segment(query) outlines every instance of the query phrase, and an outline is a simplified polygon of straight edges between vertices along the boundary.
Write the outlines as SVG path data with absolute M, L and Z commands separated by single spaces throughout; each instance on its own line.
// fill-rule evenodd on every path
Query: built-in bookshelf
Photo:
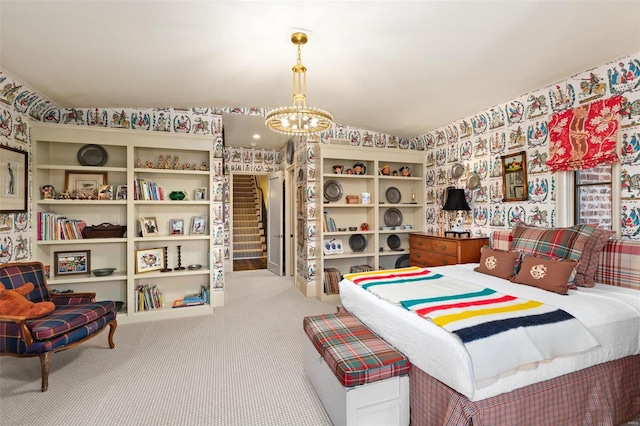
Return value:
M 399 150 L 395 151 L 335 145 L 320 145 L 320 185 L 317 190 L 320 203 L 318 207 L 322 211 L 316 228 L 320 230 L 318 244 L 322 244 L 316 286 L 316 296 L 322 300 L 339 300 L 339 295 L 335 293 L 335 276 L 338 270 L 341 274 L 368 269 L 389 269 L 406 259 L 409 252 L 409 233 L 423 230 L 425 221 L 424 178 L 424 156 L 420 152 Z M 331 282 L 325 284 L 324 275 L 331 277 Z M 331 274 L 324 274 L 327 269 Z
M 49 284 L 52 289 L 95 292 L 97 300 L 116 300 L 125 302 L 125 308 L 119 314 L 119 321 L 142 321 L 212 313 L 214 306 L 224 305 L 223 288 L 213 288 L 213 272 L 210 266 L 212 242 L 211 221 L 212 203 L 210 193 L 212 186 L 212 173 L 209 166 L 212 157 L 213 141 L 207 137 L 113 129 L 33 123 L 32 128 L 33 211 L 34 223 L 32 236 L 34 251 L 32 258 L 50 266 Z M 90 257 L 90 269 L 79 273 L 58 273 L 56 261 L 62 253 L 75 253 Z M 102 224 L 126 226 L 126 234 L 121 237 L 109 232 L 105 238 L 84 238 L 83 229 L 97 227 Z M 207 288 L 207 303 L 180 309 L 172 309 L 173 301 Z M 105 157 L 100 165 L 82 165 L 78 153 L 89 145 L 98 146 Z M 98 200 L 90 191 L 81 195 L 73 189 L 82 185 L 101 191 L 91 186 L 104 185 L 108 195 L 101 194 Z M 110 275 L 96 276 L 91 271 L 107 268 L 116 268 Z M 143 232 L 144 220 L 153 220 L 152 232 Z M 149 302 L 140 305 L 140 293 Z M 56 194 L 52 197 L 50 193 L 51 187 Z

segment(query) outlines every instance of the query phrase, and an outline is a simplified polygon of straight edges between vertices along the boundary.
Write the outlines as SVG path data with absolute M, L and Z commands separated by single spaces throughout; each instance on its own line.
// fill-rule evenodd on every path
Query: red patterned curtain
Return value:
M 621 108 L 622 96 L 615 96 L 608 99 L 595 102 L 552 115 L 549 125 L 550 145 L 549 149 L 551 158 L 546 163 L 552 172 L 559 171 L 569 171 L 592 168 L 598 165 L 614 163 L 618 161 L 616 145 L 619 123 L 619 112 Z

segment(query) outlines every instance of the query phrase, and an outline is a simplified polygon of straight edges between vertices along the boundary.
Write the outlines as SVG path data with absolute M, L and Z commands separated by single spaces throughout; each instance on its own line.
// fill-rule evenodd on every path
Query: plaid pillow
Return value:
M 582 224 L 573 226 L 566 228 L 536 228 L 524 226 L 517 226 L 513 232 L 513 239 L 511 250 L 517 250 L 533 256 L 541 256 L 553 259 L 569 259 L 578 261 L 582 254 L 586 241 L 596 228 L 595 225 Z
M 491 235 L 491 248 L 504 251 L 509 251 L 513 237 L 512 230 L 495 230 Z
M 599 283 L 636 289 L 640 290 L 640 258 L 640 241 L 616 239 L 608 242 L 600 254 L 598 266 L 595 276 L 595 281 Z
M 596 229 L 590 237 L 586 241 L 579 265 L 576 269 L 576 274 L 574 282 L 577 286 L 588 287 L 593 287 L 595 284 L 595 274 L 599 264 L 600 254 L 611 237 L 616 232 L 602 229 Z

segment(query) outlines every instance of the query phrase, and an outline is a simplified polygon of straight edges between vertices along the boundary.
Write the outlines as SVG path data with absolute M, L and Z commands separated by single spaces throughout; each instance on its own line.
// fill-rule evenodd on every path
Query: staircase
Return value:
M 233 260 L 265 258 L 267 249 L 265 233 L 261 219 L 261 207 L 262 201 L 257 188 L 254 176 L 248 175 L 234 175 L 233 184 Z

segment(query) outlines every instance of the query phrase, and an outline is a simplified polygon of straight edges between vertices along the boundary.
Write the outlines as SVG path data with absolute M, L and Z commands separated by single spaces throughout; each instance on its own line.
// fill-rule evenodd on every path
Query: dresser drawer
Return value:
M 443 240 L 431 240 L 432 246 L 431 250 L 437 253 L 447 254 L 450 255 L 457 256 L 458 250 L 458 244 L 455 242 Z
M 410 250 L 410 264 L 413 266 L 420 266 L 424 267 L 435 266 L 443 266 L 456 264 L 458 259 L 456 255 L 448 255 L 434 252 L 430 251 L 418 250 Z
M 425 250 L 428 251 L 432 250 L 432 243 L 433 243 L 432 239 L 426 238 L 421 236 L 413 235 L 409 235 L 409 242 L 411 249 Z

